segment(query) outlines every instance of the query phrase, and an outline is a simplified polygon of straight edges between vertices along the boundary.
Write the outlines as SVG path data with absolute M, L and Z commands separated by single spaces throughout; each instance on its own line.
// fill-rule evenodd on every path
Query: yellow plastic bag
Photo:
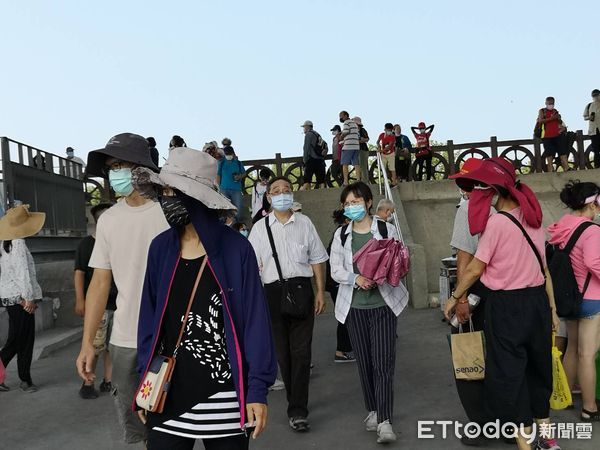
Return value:
M 566 408 L 572 404 L 572 397 L 565 372 L 560 358 L 562 353 L 555 345 L 555 333 L 553 333 L 552 340 L 552 360 L 553 382 L 553 391 L 550 400 L 550 408 L 554 410 L 561 410 Z

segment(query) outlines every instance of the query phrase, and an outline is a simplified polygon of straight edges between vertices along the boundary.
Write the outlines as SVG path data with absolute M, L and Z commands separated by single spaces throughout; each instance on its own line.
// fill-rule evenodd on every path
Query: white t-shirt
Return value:
M 96 232 L 96 240 L 89 264 L 90 267 L 111 270 L 118 292 L 111 339 L 111 344 L 122 347 L 131 348 L 137 348 L 137 334 L 138 318 L 149 247 L 153 239 L 159 234 L 169 228 L 159 203 L 149 201 L 140 207 L 130 207 L 125 200 L 120 200 L 117 204 L 105 212 L 99 219 Z
M 263 205 L 263 198 L 267 190 L 267 186 L 259 182 L 253 187 L 252 202 L 252 219 L 259 212 Z

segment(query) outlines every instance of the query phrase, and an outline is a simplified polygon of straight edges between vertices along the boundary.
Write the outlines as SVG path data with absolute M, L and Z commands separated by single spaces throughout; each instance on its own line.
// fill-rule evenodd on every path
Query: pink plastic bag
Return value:
M 395 287 L 399 286 L 401 280 L 407 275 L 410 268 L 410 255 L 408 249 L 403 242 L 396 242 L 394 254 L 392 260 L 392 264 L 388 273 L 387 279 L 389 284 Z
M 6 374 L 5 368 L 1 360 L 0 361 L 0 384 L 3 384 L 5 380 Z
M 408 250 L 402 242 L 391 239 L 386 239 L 378 240 L 372 239 L 358 252 L 354 255 L 353 260 L 356 264 L 360 274 L 380 285 L 386 282 L 392 286 L 396 287 L 400 284 L 400 280 L 406 276 L 410 267 L 410 258 Z

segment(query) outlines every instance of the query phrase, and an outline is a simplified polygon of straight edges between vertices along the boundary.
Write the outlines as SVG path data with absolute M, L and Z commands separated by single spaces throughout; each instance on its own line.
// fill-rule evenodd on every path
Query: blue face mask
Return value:
M 293 198 L 293 194 L 280 194 L 272 197 L 271 199 L 272 207 L 276 210 L 280 212 L 284 212 L 289 210 L 292 208 L 294 199 Z
M 364 205 L 351 205 L 344 208 L 344 215 L 349 219 L 353 221 L 359 221 L 363 219 L 366 215 L 366 209 Z
M 109 170 L 109 179 L 110 185 L 116 194 L 123 196 L 129 196 L 134 190 L 132 183 L 132 172 L 130 168 L 123 168 L 115 170 Z
M 241 230 L 240 233 L 241 234 L 245 237 L 248 238 L 249 234 L 249 231 L 247 230 Z

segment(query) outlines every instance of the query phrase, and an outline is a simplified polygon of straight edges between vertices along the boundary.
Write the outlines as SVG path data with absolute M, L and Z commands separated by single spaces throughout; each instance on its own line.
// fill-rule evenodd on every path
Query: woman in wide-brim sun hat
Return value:
M 253 437 L 258 436 L 266 424 L 268 388 L 275 380 L 277 370 L 269 317 L 255 254 L 249 241 L 219 220 L 220 211 L 235 209 L 228 199 L 219 193 L 213 183 L 217 170 L 217 161 L 207 153 L 187 148 L 174 148 L 160 174 L 142 168 L 134 170 L 134 185 L 144 195 L 159 201 L 171 228 L 155 238 L 150 247 L 138 326 L 138 371 L 143 381 L 154 356 L 176 356 L 176 364 L 163 412 L 142 414 L 148 428 L 148 449 L 179 448 L 192 449 L 196 440 L 222 440 L 222 448 L 248 449 L 249 428 L 255 427 Z M 187 317 L 186 312 L 196 279 L 199 283 Z M 179 347 L 176 342 L 184 321 L 185 329 Z
M 0 246 L 0 306 L 6 307 L 9 317 L 8 341 L 0 351 L 0 371 L 4 374 L 4 369 L 16 355 L 17 356 L 18 374 L 21 381 L 20 388 L 26 392 L 34 392 L 38 389 L 33 383 L 30 372 L 35 338 L 35 319 L 34 314 L 37 308 L 37 304 L 42 298 L 42 291 L 37 281 L 35 266 L 32 256 L 27 247 L 24 239 L 38 233 L 44 225 L 45 219 L 45 213 L 29 212 L 29 205 L 19 205 L 7 211 L 6 215 L 0 219 L 0 238 L 2 242 Z M 10 390 L 4 383 L 4 379 L 0 379 L 0 392 Z

